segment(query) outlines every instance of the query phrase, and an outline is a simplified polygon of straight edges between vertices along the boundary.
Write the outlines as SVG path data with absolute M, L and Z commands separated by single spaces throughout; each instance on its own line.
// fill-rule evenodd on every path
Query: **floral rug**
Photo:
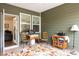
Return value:
M 22 46 L 18 48 L 11 50 L 5 51 L 7 52 L 3 55 L 6 56 L 71 56 L 70 51 L 69 49 L 61 49 L 54 47 L 51 46 L 51 45 L 44 43 L 40 44 L 42 43 L 38 44 L 36 44 L 32 46 L 26 45 L 22 47 Z

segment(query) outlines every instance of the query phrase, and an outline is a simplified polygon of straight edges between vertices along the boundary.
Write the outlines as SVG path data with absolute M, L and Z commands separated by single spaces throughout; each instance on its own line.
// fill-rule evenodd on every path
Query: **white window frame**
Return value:
M 39 16 L 32 15 L 32 28 L 33 30 L 33 25 L 39 25 L 39 32 L 35 32 L 37 33 L 41 33 L 41 17 Z M 33 24 L 33 17 L 38 17 L 39 19 L 39 24 Z
M 22 29 L 21 28 L 22 23 L 23 24 L 30 25 L 30 30 L 31 28 L 31 15 L 29 14 L 24 13 L 20 12 L 20 33 Z M 21 22 L 21 18 L 22 18 L 21 14 L 23 14 L 29 16 L 30 16 L 30 24 L 28 23 Z

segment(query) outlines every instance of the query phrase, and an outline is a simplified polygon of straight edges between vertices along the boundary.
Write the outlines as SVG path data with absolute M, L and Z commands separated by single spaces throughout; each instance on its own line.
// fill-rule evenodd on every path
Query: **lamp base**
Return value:
M 71 51 L 70 54 L 75 55 L 77 55 L 77 52 L 75 51 Z
M 77 53 L 79 52 L 75 49 L 72 49 L 70 52 L 70 54 L 75 55 L 79 54 Z

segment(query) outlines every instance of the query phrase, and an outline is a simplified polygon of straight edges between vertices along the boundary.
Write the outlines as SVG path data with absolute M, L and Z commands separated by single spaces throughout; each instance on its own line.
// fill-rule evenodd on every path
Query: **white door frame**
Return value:
M 18 15 L 14 15 L 14 14 L 8 14 L 8 13 L 5 13 L 5 10 L 3 9 L 3 53 L 5 53 L 5 50 L 7 50 L 7 49 L 11 49 L 11 48 L 19 47 L 19 29 L 17 28 L 16 32 L 17 32 L 17 35 L 18 35 L 18 44 L 13 46 L 5 47 L 5 44 L 4 41 L 5 39 L 4 38 L 5 38 L 4 34 L 6 33 L 4 31 L 5 31 L 4 24 L 5 23 L 5 15 L 15 16 L 17 18 L 17 21 L 16 22 L 17 22 L 17 27 L 18 27 L 18 25 L 19 23 L 18 23 L 19 19 L 18 19 Z M 17 31 L 18 31 L 18 32 Z M 17 36 L 16 37 L 17 37 Z
M 16 18 L 16 15 L 5 13 L 4 18 L 5 18 L 6 14 L 8 16 L 15 16 Z M 13 34 L 13 41 L 14 39 L 14 32 Z M 5 23 L 5 19 L 4 19 L 4 23 Z M 13 18 L 13 20 L 14 20 L 14 19 Z M 14 27 L 13 28 L 14 30 Z M 5 28 L 4 27 L 4 29 L 5 29 Z
M 1 32 L 0 34 L 1 36 L 0 37 L 1 41 L 0 39 L 1 43 L 1 48 L 0 46 L 1 50 L 1 56 L 3 52 L 3 12 L 4 11 L 0 12 L 1 17 L 0 22 L 1 20 L 1 26 L 0 24 L 1 28 Z
M 4 23 L 5 15 L 4 17 L 5 13 L 5 10 L 3 8 L 2 14 L 3 12 L 2 17 L 2 26 L 3 24 L 2 31 L 3 36 L 2 34 L 3 39 L 2 37 L 3 41 L 3 55 L 5 51 L 4 52 L 5 45 L 4 47 L 5 43 L 4 45 Z

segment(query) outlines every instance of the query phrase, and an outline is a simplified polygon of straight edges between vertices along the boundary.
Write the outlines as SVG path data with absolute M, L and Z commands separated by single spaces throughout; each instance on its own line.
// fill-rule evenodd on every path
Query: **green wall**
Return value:
M 0 3 L 0 10 L 3 9 L 5 9 L 6 14 L 7 13 L 19 15 L 20 12 L 29 14 L 34 15 L 40 16 L 40 13 L 39 13 L 32 11 L 28 10 L 18 7 L 11 5 L 3 3 Z
M 46 31 L 47 32 L 49 33 L 49 36 L 53 34 L 54 33 L 61 32 L 65 32 L 68 37 L 69 35 L 70 41 L 69 45 L 68 43 L 69 48 L 72 48 L 73 38 L 73 32 L 70 31 L 70 29 L 73 24 L 77 24 L 79 27 L 79 4 L 77 3 L 66 3 L 64 4 L 51 9 L 44 12 L 43 11 L 41 15 L 42 21 L 41 19 L 42 24 L 41 22 L 42 26 L 42 32 Z M 75 44 L 76 48 L 79 48 L 79 32 L 76 32 L 76 36 L 75 34 L 76 38 L 76 40 Z

